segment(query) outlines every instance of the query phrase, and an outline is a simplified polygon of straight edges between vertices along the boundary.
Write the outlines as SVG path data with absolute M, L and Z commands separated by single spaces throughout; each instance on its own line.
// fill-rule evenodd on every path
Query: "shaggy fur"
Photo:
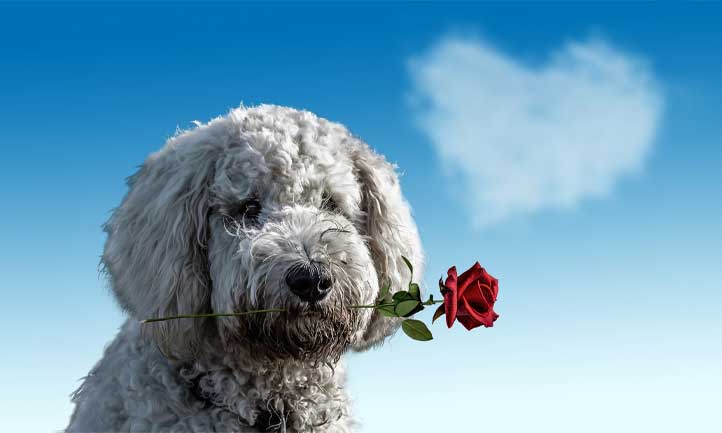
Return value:
M 400 256 L 409 256 L 416 266 L 416 281 L 422 278 L 423 258 L 418 234 L 408 206 L 401 193 L 394 167 L 341 125 L 319 118 L 312 113 L 276 106 L 264 105 L 251 108 L 241 107 L 224 116 L 173 137 L 128 180 L 129 191 L 106 225 L 107 238 L 102 261 L 115 297 L 130 317 L 73 397 L 76 407 L 66 432 L 192 431 L 197 432 L 351 432 L 353 425 L 344 386 L 343 354 L 348 350 L 365 350 L 395 332 L 400 323 L 366 309 L 350 309 L 349 305 L 374 303 L 381 283 L 391 282 L 392 291 L 404 287 L 411 277 Z M 331 293 L 319 303 L 306 303 L 290 291 L 284 278 L 289 269 L 319 265 L 331 270 Z M 187 319 L 140 325 L 141 319 L 181 314 L 237 311 L 283 307 L 287 312 L 218 319 Z M 248 203 L 254 204 L 255 213 L 249 216 Z

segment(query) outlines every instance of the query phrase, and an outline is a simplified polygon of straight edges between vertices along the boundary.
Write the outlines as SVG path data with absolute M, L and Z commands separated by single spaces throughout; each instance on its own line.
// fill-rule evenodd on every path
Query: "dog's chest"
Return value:
M 310 367 L 289 364 L 265 368 L 256 366 L 250 369 L 237 366 L 233 368 L 224 367 L 203 371 L 188 371 L 181 373 L 190 380 L 193 392 L 205 405 L 205 410 L 219 409 L 233 413 L 256 431 L 301 432 L 349 432 L 351 423 L 348 398 L 344 390 L 344 373 L 341 364 L 334 367 L 326 365 Z

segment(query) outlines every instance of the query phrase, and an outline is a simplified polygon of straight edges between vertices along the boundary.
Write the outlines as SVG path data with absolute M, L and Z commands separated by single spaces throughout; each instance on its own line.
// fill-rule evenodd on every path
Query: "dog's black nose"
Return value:
M 323 299 L 330 291 L 332 283 L 330 272 L 324 267 L 316 264 L 309 266 L 300 266 L 292 268 L 286 275 L 286 282 L 291 291 L 304 301 L 309 302 L 317 302 Z

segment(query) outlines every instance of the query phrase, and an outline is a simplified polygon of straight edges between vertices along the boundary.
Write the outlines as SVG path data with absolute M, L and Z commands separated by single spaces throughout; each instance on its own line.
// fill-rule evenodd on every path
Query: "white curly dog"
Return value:
M 102 260 L 112 291 L 129 318 L 72 398 L 76 406 L 66 432 L 268 432 L 351 432 L 355 424 L 350 414 L 342 356 L 348 349 L 364 350 L 382 341 L 398 329 L 399 322 L 367 309 L 349 308 L 375 302 L 380 285 L 390 281 L 392 291 L 407 284 L 411 276 L 401 257 L 406 255 L 416 265 L 414 279 L 422 280 L 423 255 L 419 237 L 408 205 L 402 195 L 394 167 L 344 127 L 305 111 L 270 105 L 233 109 L 229 114 L 175 135 L 128 180 L 129 191 L 105 226 L 107 237 Z M 181 314 L 244 311 L 258 309 L 286 309 L 281 312 L 234 317 L 176 320 L 140 325 L 139 320 Z

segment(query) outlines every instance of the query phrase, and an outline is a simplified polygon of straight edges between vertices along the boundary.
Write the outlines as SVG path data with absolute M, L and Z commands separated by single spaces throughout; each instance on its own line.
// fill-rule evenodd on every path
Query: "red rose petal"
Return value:
M 470 316 L 464 316 L 460 315 L 457 317 L 459 321 L 467 330 L 471 330 L 482 325 L 486 327 L 493 327 L 493 323 L 498 319 L 499 315 L 495 312 L 491 312 L 486 319 L 482 322 L 478 321 Z
M 482 284 L 478 281 L 476 281 L 475 284 L 470 285 L 469 287 L 460 298 L 466 299 L 470 304 L 474 305 L 479 304 L 484 306 L 484 311 L 490 309 L 493 304 L 491 289 L 486 285 Z
M 493 310 L 488 308 L 484 305 L 474 304 L 470 304 L 466 299 L 462 298 L 458 316 L 460 322 L 469 330 L 482 324 L 486 327 L 492 327 L 494 320 L 499 317 Z M 464 322 L 469 322 L 472 327 L 467 326 Z M 470 321 L 467 319 L 469 318 L 473 319 Z
M 444 298 L 444 303 L 447 327 L 451 328 L 456 318 L 457 312 L 457 299 L 458 295 L 457 286 L 457 272 L 455 266 L 452 266 L 447 272 L 447 278 L 444 284 L 446 290 L 443 294 Z
M 452 289 L 452 286 L 455 290 L 457 287 L 457 271 L 455 266 L 450 267 L 447 272 L 447 277 L 444 286 L 447 288 Z
M 481 326 L 481 323 L 478 321 L 469 316 L 458 316 L 459 321 L 467 330 L 471 330 L 477 327 Z
M 478 261 L 472 266 L 472 267 L 463 273 L 458 277 L 458 291 L 460 297 L 464 292 L 470 284 L 482 277 L 485 272 Z
M 495 296 L 492 288 L 488 285 L 484 284 L 480 284 L 479 287 L 479 291 L 483 296 L 486 302 L 486 303 L 489 307 L 493 307 L 493 305 L 496 299 L 496 296 Z
M 488 284 L 492 292 L 493 298 L 495 302 L 498 296 L 498 279 L 495 278 L 490 275 L 487 274 L 489 278 L 488 279 Z

